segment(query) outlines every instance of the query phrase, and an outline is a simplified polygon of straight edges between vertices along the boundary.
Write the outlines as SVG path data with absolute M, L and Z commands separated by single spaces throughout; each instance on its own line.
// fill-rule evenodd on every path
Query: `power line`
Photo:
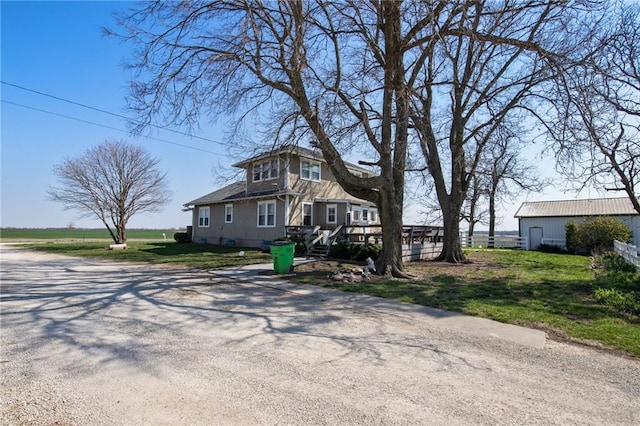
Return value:
M 46 110 L 30 106 L 9 101 L 2 99 L 2 102 L 8 104 L 44 113 L 64 118 L 97 126 L 109 129 L 118 131 L 129 134 L 129 132 L 125 130 L 118 128 L 94 122 Z M 190 149 L 198 151 L 215 155 L 220 155 L 214 152 L 171 141 L 150 136 L 143 136 L 142 137 L 158 141 L 165 143 Z
M 26 87 L 0 80 L 2 84 L 47 97 L 85 108 L 117 117 L 140 125 L 140 122 L 129 118 L 123 115 L 112 112 L 64 98 Z M 227 144 L 207 138 L 191 134 L 177 130 L 156 125 L 150 123 L 149 126 L 197 139 L 221 145 L 226 146 Z

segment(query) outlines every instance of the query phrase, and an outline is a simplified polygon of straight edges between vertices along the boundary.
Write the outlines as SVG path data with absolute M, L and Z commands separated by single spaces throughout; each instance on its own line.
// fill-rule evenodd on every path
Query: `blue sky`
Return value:
M 102 35 L 102 26 L 114 27 L 113 12 L 127 7 L 130 3 L 110 1 L 104 2 L 52 2 L 2 1 L 0 5 L 1 23 L 1 73 L 3 83 L 1 87 L 1 207 L 0 224 L 4 227 L 65 227 L 72 223 L 78 227 L 103 227 L 98 219 L 78 219 L 76 212 L 63 210 L 62 206 L 46 200 L 46 190 L 56 182 L 51 169 L 66 158 L 80 155 L 89 147 L 109 139 L 123 139 L 143 145 L 161 162 L 160 167 L 167 172 L 174 200 L 160 213 L 134 216 L 129 227 L 156 228 L 183 227 L 190 223 L 190 214 L 181 211 L 182 205 L 225 184 L 215 178 L 213 171 L 240 159 L 228 157 L 228 149 L 222 145 L 169 132 L 155 131 L 152 135 L 166 142 L 145 138 L 135 138 L 126 132 L 127 124 L 123 119 L 11 86 L 15 85 L 117 114 L 128 115 L 125 109 L 130 73 L 121 65 L 131 54 L 130 46 Z M 575 194 L 562 194 L 556 185 L 543 193 L 526 195 L 505 206 L 499 211 L 503 219 L 498 229 L 517 230 L 517 222 L 513 217 L 522 201 L 574 198 Z M 198 136 L 222 142 L 227 128 L 223 117 L 216 127 L 202 123 Z M 422 223 L 415 215 L 421 206 L 409 205 L 405 222 Z M 553 159 L 538 163 L 542 174 L 553 175 Z M 598 197 L 602 195 L 583 193 L 577 198 Z M 77 120 L 89 121 L 100 125 L 91 124 Z M 531 161 L 537 161 L 532 153 Z
M 220 164 L 231 164 L 226 148 L 221 145 L 169 132 L 153 132 L 154 136 L 167 142 L 144 138 L 135 138 L 128 133 L 126 120 L 11 86 L 15 85 L 118 114 L 126 115 L 125 102 L 130 74 L 121 64 L 130 55 L 130 47 L 117 40 L 102 35 L 102 26 L 113 26 L 113 11 L 128 7 L 124 2 L 1 2 L 1 69 L 2 83 L 1 126 L 2 138 L 1 163 L 2 197 L 0 222 L 3 227 L 65 227 L 71 223 L 79 227 L 103 227 L 98 219 L 78 219 L 75 211 L 64 211 L 61 205 L 46 200 L 46 190 L 56 183 L 52 171 L 54 165 L 62 162 L 65 158 L 80 155 L 89 147 L 109 139 L 123 139 L 142 145 L 161 161 L 160 168 L 167 172 L 174 200 L 160 213 L 135 216 L 128 226 L 151 228 L 183 227 L 190 223 L 190 215 L 181 211 L 182 204 L 207 193 L 224 183 L 215 181 L 212 169 Z M 208 139 L 222 140 L 224 130 L 204 126 L 197 135 Z M 109 128 L 78 121 L 89 121 Z

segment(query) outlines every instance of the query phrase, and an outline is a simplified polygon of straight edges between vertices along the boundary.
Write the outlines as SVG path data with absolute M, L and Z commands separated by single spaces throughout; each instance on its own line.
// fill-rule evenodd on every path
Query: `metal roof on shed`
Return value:
M 554 201 L 524 202 L 513 217 L 517 218 L 530 217 L 562 217 L 587 216 L 638 215 L 634 209 L 630 199 L 626 196 L 621 198 L 610 198 Z

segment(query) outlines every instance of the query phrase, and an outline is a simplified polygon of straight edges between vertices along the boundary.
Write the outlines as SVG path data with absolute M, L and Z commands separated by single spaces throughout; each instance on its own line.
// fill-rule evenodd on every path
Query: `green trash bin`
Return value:
M 278 274 L 286 274 L 290 272 L 294 259 L 295 243 L 289 242 L 275 242 L 269 246 L 273 261 L 274 271 Z

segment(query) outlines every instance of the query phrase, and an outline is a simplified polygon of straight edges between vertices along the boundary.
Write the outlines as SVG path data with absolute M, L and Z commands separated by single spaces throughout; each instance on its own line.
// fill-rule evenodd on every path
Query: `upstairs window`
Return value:
M 306 160 L 302 160 L 300 164 L 300 174 L 301 178 L 305 180 L 320 181 L 321 176 L 320 175 L 320 163 Z
M 278 178 L 279 172 L 279 159 L 272 159 L 253 164 L 253 181 L 256 182 Z

